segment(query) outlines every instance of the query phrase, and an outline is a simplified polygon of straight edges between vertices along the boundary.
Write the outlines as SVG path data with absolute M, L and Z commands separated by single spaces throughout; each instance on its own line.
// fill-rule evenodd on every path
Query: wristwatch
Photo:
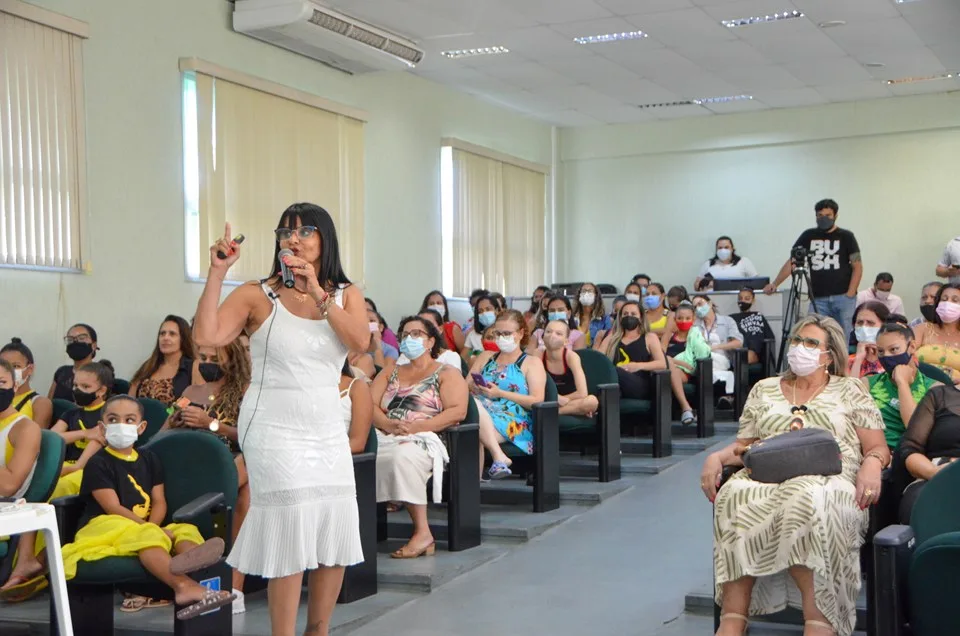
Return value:
M 213 419 L 209 424 L 208 427 L 210 431 L 214 432 L 218 432 L 220 425 L 219 421 L 217 419 Z

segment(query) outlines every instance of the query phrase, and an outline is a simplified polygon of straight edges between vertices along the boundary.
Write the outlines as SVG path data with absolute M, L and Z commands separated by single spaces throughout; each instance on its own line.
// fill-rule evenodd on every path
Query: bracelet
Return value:
M 881 468 L 884 469 L 888 466 L 886 460 L 879 451 L 871 451 L 864 456 L 863 461 L 871 457 L 875 458 L 880 462 Z M 861 461 L 861 466 L 863 463 Z

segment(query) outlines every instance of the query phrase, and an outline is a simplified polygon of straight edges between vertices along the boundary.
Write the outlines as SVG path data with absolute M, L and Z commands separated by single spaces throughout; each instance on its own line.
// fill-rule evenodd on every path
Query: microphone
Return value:
M 290 256 L 294 256 L 293 252 L 289 249 L 284 249 L 279 252 L 278 257 L 283 285 L 287 288 L 293 288 L 295 284 L 294 275 L 293 273 L 284 262 L 284 257 Z

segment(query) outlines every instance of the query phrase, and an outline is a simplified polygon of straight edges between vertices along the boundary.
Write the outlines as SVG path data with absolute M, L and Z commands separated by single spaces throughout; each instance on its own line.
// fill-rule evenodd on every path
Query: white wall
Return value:
M 89 22 L 92 36 L 84 45 L 88 154 L 90 275 L 0 269 L 0 296 L 6 300 L 0 316 L 0 344 L 21 336 L 39 358 L 36 387 L 44 390 L 56 366 L 67 361 L 60 340 L 69 324 L 88 321 L 98 330 L 103 357 L 113 360 L 120 374 L 128 376 L 151 349 L 159 322 L 167 312 L 192 316 L 201 287 L 184 281 L 181 91 L 178 58 L 193 56 L 364 109 L 371 114 L 366 129 L 366 285 L 391 323 L 401 314 L 416 310 L 424 293 L 440 284 L 439 142 L 442 136 L 456 137 L 536 162 L 551 162 L 550 127 L 405 73 L 350 77 L 307 59 L 230 31 L 230 4 L 224 0 L 84 0 L 37 0 L 35 4 Z M 282 210 L 265 210 L 278 217 Z
M 716 236 L 730 234 L 741 254 L 751 258 L 763 275 L 775 276 L 799 232 L 813 226 L 815 201 L 833 197 L 840 205 L 839 225 L 855 232 L 863 252 L 865 289 L 879 271 L 891 271 L 909 312 L 916 315 L 920 285 L 934 278 L 934 267 L 946 242 L 960 233 L 960 93 L 688 119 L 646 125 L 564 129 L 561 138 L 562 172 L 564 192 L 558 253 L 559 280 L 589 279 L 623 286 L 635 272 L 646 272 L 665 284 L 691 284 L 704 260 L 712 255 Z

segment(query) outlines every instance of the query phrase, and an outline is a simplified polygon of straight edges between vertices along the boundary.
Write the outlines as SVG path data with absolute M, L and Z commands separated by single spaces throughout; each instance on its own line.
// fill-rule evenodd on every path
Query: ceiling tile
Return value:
M 960 38 L 956 41 L 937 45 L 933 45 L 929 48 L 938 58 L 946 68 L 954 70 L 960 70 Z
M 752 46 L 771 62 L 782 63 L 790 63 L 803 60 L 815 60 L 822 65 L 832 64 L 834 60 L 845 57 L 847 53 L 839 46 L 817 30 L 812 33 L 788 35 L 781 37 L 755 41 L 751 42 Z
M 513 89 L 505 91 L 484 91 L 484 95 L 489 99 L 495 102 L 523 112 L 538 114 L 563 109 L 562 105 L 539 94 L 535 94 L 529 91 Z
M 834 20 L 842 20 L 850 22 L 895 17 L 900 16 L 894 0 L 793 0 L 794 5 L 816 23 Z
M 590 36 L 633 31 L 637 30 L 636 26 L 621 17 L 612 17 L 596 20 L 589 20 L 553 25 L 551 29 L 570 39 L 583 36 Z M 590 46 L 601 46 L 599 44 Z
M 505 31 L 498 33 L 496 39 L 498 43 L 520 54 L 560 56 L 578 56 L 584 53 L 582 46 L 576 43 L 571 39 L 560 34 L 545 25 L 529 28 Z
M 517 87 L 535 91 L 540 88 L 548 86 L 568 86 L 577 84 L 577 82 L 569 77 L 553 71 L 535 62 L 522 62 L 517 64 L 500 66 L 488 69 L 486 73 L 491 76 L 502 80 Z
M 672 78 L 662 78 L 655 83 L 675 93 L 684 99 L 690 99 L 736 95 L 741 92 L 737 87 L 725 81 L 714 74 L 705 74 L 694 75 Z
M 919 11 L 909 14 L 905 18 L 920 38 L 928 45 L 960 41 L 960 1 L 952 7 L 937 10 Z
M 703 74 L 703 69 L 671 49 L 658 49 L 644 52 L 640 55 L 629 54 L 629 50 L 619 47 L 597 49 L 599 53 L 623 67 L 638 74 L 643 77 L 657 81 L 663 78 L 675 79 L 686 76 Z
M 769 61 L 756 49 L 749 44 L 741 41 L 732 41 L 728 42 L 690 42 L 689 45 L 673 48 L 677 53 L 708 71 L 715 71 L 733 66 L 752 66 L 765 64 Z
M 646 14 L 689 8 L 693 6 L 691 0 L 596 0 L 596 2 L 610 11 L 615 14 L 623 16 L 627 15 Z
M 905 49 L 921 47 L 925 45 L 903 17 L 850 23 L 843 27 L 833 28 L 826 31 L 828 36 L 848 52 L 852 54 L 858 50 L 873 48 Z
M 664 120 L 669 119 L 675 119 L 688 117 L 707 116 L 714 115 L 711 111 L 700 106 L 694 105 L 689 105 L 685 106 L 681 106 L 650 109 L 650 112 L 658 119 Z
M 647 15 L 629 15 L 626 19 L 640 29 L 648 33 L 657 40 L 669 46 L 682 46 L 691 41 L 717 40 L 722 41 L 731 41 L 737 39 L 731 30 L 721 25 L 699 8 L 692 8 L 683 10 L 664 12 Z
M 802 82 L 780 66 L 767 65 L 769 66 L 733 67 L 719 71 L 717 74 L 736 88 L 740 92 L 748 92 L 765 89 L 777 89 L 800 88 L 804 86 Z
M 799 60 L 795 62 L 785 64 L 784 68 L 804 84 L 810 86 L 821 86 L 870 81 L 872 77 L 868 70 L 858 61 L 850 57 L 838 58 L 825 63 L 821 60 Z
M 558 58 L 546 56 L 537 60 L 540 64 L 580 83 L 587 83 L 600 77 L 609 82 L 630 82 L 639 79 L 638 75 L 608 59 L 585 51 L 582 55 L 575 57 L 568 57 Z
M 717 114 L 725 114 L 766 110 L 770 107 L 754 98 L 750 100 L 743 100 L 705 105 L 704 107 Z
M 678 94 L 650 81 L 638 78 L 636 81 L 628 83 L 602 84 L 598 81 L 590 83 L 591 87 L 603 94 L 633 106 L 649 103 L 659 103 L 679 101 L 683 98 Z
M 911 95 L 947 92 L 960 90 L 960 81 L 955 80 L 946 80 L 922 82 L 907 84 L 892 85 L 889 88 L 893 94 L 902 96 Z
M 576 110 L 564 110 L 562 111 L 552 112 L 542 115 L 543 119 L 558 126 L 567 126 L 565 127 L 599 125 L 605 122 L 589 116 Z
M 703 6 L 703 11 L 718 22 L 722 20 L 752 17 L 792 11 L 794 7 L 789 0 L 735 0 L 720 4 Z
M 656 118 L 651 109 L 641 109 L 634 106 L 623 106 L 618 108 L 606 109 L 592 109 L 585 111 L 586 114 L 607 124 L 629 124 L 655 120 Z
M 913 51 L 895 51 L 879 50 L 870 56 L 869 60 L 884 63 L 885 67 L 868 69 L 873 77 L 880 79 L 895 79 L 904 77 L 933 75 L 945 72 L 948 70 L 934 52 L 926 48 Z
M 612 13 L 591 0 L 485 0 L 476 2 L 477 5 L 487 7 L 488 12 L 492 3 L 498 12 L 502 6 L 536 21 L 541 24 L 557 24 L 610 17 Z
M 774 108 L 799 107 L 824 104 L 828 101 L 814 89 L 810 88 L 763 90 L 754 92 L 754 96 L 755 100 Z
M 878 81 L 870 81 L 872 82 L 855 83 L 840 85 L 816 87 L 816 89 L 823 97 L 832 102 L 855 101 L 890 97 L 892 94 L 888 89 L 886 85 Z
M 539 94 L 545 96 L 565 109 L 575 109 L 614 108 L 624 105 L 621 101 L 608 96 L 584 85 L 576 86 L 546 87 L 538 91 Z

